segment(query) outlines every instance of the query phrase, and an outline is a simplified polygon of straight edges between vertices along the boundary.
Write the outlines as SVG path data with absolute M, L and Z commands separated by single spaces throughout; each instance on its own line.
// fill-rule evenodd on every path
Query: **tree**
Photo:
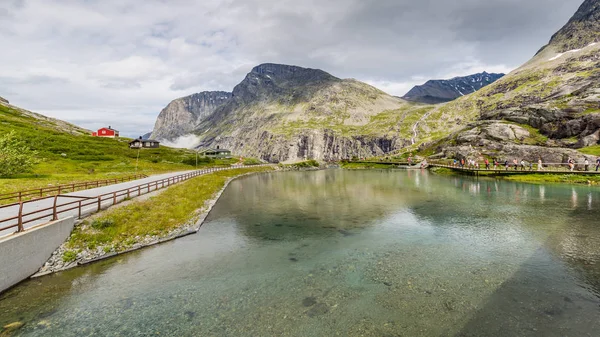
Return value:
M 14 131 L 12 131 L 0 137 L 0 176 L 8 176 L 29 171 L 38 161 L 37 158 L 37 152 L 30 149 L 25 142 L 19 139 Z

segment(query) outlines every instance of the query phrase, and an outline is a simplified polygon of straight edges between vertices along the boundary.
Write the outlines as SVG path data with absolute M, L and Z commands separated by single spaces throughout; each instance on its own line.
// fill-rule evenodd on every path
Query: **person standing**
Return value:
M 543 162 L 541 157 L 539 157 L 538 162 L 537 170 L 539 171 L 543 171 L 544 170 L 543 167 Z
M 520 163 L 521 169 L 521 171 L 524 171 L 525 169 L 525 162 L 523 158 Z
M 508 160 L 505 160 L 504 164 L 506 172 L 507 170 L 508 172 L 509 167 L 509 163 Z
M 574 169 L 574 161 L 573 159 L 569 157 L 568 162 L 569 167 L 570 171 L 573 171 Z
M 490 168 L 489 158 L 488 160 L 487 157 L 484 161 L 486 170 L 489 170 Z
M 600 167 L 600 157 L 598 157 L 596 161 L 596 172 L 598 172 Z
M 589 160 L 586 158 L 585 157 L 584 166 L 585 171 L 589 171 Z
M 517 159 L 513 159 L 513 164 L 515 172 L 518 168 L 518 161 Z

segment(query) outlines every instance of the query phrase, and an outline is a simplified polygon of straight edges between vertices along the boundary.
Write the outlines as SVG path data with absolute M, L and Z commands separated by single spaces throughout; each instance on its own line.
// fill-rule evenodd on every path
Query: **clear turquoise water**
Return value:
M 0 296 L 0 326 L 17 321 L 25 323 L 16 336 L 452 336 L 600 336 L 600 193 L 599 188 L 525 184 L 434 175 L 415 171 L 353 171 L 331 170 L 314 172 L 287 172 L 251 176 L 232 182 L 198 234 L 99 263 L 26 282 Z

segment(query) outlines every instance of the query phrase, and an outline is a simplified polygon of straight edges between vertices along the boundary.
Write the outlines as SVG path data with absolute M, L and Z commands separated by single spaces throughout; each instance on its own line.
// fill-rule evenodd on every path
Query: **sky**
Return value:
M 160 111 L 173 99 L 208 90 L 231 91 L 255 65 L 270 62 L 322 69 L 340 78 L 353 78 L 369 83 L 390 94 L 402 96 L 413 86 L 431 79 L 442 79 L 482 72 L 509 72 L 530 59 L 575 12 L 583 0 L 223 0 L 0 0 L 0 95 L 19 107 L 71 122 L 89 129 L 110 125 L 124 136 L 136 137 L 151 130 Z

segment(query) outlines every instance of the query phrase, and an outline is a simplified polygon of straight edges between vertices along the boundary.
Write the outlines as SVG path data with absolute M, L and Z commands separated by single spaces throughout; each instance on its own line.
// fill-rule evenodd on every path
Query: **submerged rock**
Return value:
M 302 302 L 303 306 L 308 307 L 315 305 L 317 302 L 315 297 L 306 297 Z

